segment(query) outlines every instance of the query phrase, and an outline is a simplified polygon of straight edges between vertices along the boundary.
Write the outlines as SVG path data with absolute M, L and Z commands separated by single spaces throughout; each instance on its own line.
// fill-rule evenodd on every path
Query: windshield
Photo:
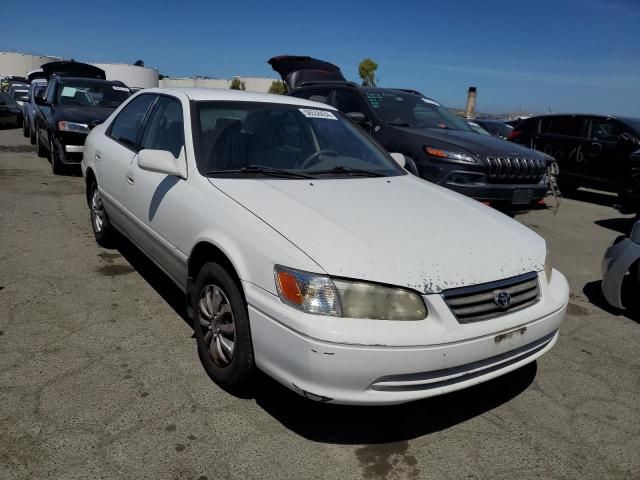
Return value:
M 46 89 L 47 85 L 45 84 L 39 84 L 34 87 L 34 97 L 37 97 L 42 95 Z
M 15 99 L 19 99 L 22 97 L 28 96 L 28 90 L 15 90 L 13 93 L 13 98 Z
M 386 124 L 422 128 L 435 128 L 471 131 L 470 127 L 462 120 L 434 101 L 417 95 L 389 90 L 371 90 L 365 92 L 366 98 L 371 106 Z
M 337 112 L 324 109 L 292 105 L 246 102 L 198 102 L 194 128 L 198 167 L 201 172 L 213 175 L 225 175 L 233 172 L 254 175 L 269 173 L 272 177 L 278 174 L 275 169 L 285 172 L 299 174 L 296 178 L 312 176 L 390 176 L 405 174 L 384 151 L 371 141 L 361 129 Z
M 59 105 L 116 108 L 125 100 L 130 96 L 130 90 L 126 87 L 105 82 L 93 81 L 74 80 L 62 82 L 58 87 L 56 97 L 56 103 Z

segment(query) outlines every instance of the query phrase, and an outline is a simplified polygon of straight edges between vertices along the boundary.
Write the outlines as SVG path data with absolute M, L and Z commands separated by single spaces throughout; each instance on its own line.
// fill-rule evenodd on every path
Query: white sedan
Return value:
M 494 378 L 535 360 L 555 345 L 569 296 L 566 277 L 546 264 L 546 242 L 526 227 L 486 206 L 408 174 L 394 159 L 353 123 L 330 106 L 290 97 L 220 89 L 147 89 L 131 97 L 87 137 L 82 165 L 95 237 L 100 245 L 111 245 L 117 230 L 147 254 L 186 294 L 201 360 L 210 377 L 229 390 L 246 388 L 257 367 L 304 397 L 319 401 L 352 404 L 395 404 L 446 393 Z

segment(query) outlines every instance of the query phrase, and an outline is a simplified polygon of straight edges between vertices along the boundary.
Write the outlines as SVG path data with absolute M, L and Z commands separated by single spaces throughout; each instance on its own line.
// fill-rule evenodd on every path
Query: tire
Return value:
M 33 146 L 34 145 L 36 144 L 36 136 L 34 131 L 32 130 L 34 129 L 29 128 L 29 132 L 30 142 Z
M 37 151 L 37 155 L 42 158 L 47 158 L 47 153 L 46 149 L 43 148 L 41 141 L 40 134 L 38 129 L 36 129 L 36 134 L 35 142 Z
M 62 174 L 64 169 L 64 165 L 60 161 L 59 157 L 55 149 L 51 134 L 49 134 L 50 139 L 49 148 L 49 155 L 51 166 L 52 172 L 54 175 L 58 175 Z
M 191 303 L 193 311 L 193 324 L 199 357 L 208 375 L 220 386 L 231 393 L 244 394 L 251 388 L 255 370 L 254 358 L 247 306 L 239 286 L 225 269 L 217 263 L 210 262 L 203 265 L 197 276 L 192 293 Z
M 28 127 L 28 121 L 23 116 L 22 124 L 23 136 L 26 138 L 30 136 L 30 133 Z
M 110 222 L 108 215 L 104 207 L 96 181 L 94 179 L 89 186 L 89 199 L 90 219 L 93 232 L 97 243 L 101 246 L 106 248 L 110 248 L 114 245 L 117 235 L 117 233 Z

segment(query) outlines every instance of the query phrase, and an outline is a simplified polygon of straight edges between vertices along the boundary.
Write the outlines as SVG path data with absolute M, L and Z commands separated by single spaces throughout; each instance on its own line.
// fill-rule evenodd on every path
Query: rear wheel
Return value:
M 36 136 L 34 131 L 32 130 L 34 129 L 29 128 L 29 132 L 30 142 L 33 146 L 34 145 L 36 144 Z
M 111 247 L 114 243 L 116 235 L 116 231 L 111 224 L 103 204 L 101 196 L 96 182 L 94 179 L 89 186 L 89 203 L 92 229 L 97 243 L 101 246 L 107 248 Z
M 22 124 L 23 136 L 25 137 L 29 137 L 30 135 L 29 129 L 28 126 L 28 121 L 24 116 L 23 118 Z
M 203 265 L 198 274 L 192 294 L 193 322 L 199 357 L 206 371 L 215 382 L 222 387 L 236 393 L 244 392 L 250 387 L 255 368 L 248 313 L 245 301 L 238 285 L 227 271 L 217 263 L 210 262 Z

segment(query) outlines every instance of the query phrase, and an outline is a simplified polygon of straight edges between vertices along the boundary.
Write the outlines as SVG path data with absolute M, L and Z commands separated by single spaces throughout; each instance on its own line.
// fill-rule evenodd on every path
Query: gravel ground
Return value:
M 91 231 L 80 173 L 53 177 L 47 160 L 39 158 L 19 130 L 0 130 L 0 479 L 78 478 L 224 479 L 417 479 L 640 478 L 640 326 L 638 319 L 605 308 L 599 295 L 600 261 L 607 244 L 631 226 L 631 219 L 611 209 L 611 196 L 582 191 L 578 199 L 564 200 L 556 216 L 549 210 L 535 211 L 517 218 L 546 238 L 556 266 L 568 276 L 572 289 L 569 312 L 556 347 L 536 363 L 486 384 L 442 397 L 396 407 L 363 408 L 322 405 L 306 401 L 266 378 L 261 377 L 255 398 L 235 398 L 214 385 L 201 368 L 179 290 L 141 254 L 125 241 L 115 251 L 98 248 Z

